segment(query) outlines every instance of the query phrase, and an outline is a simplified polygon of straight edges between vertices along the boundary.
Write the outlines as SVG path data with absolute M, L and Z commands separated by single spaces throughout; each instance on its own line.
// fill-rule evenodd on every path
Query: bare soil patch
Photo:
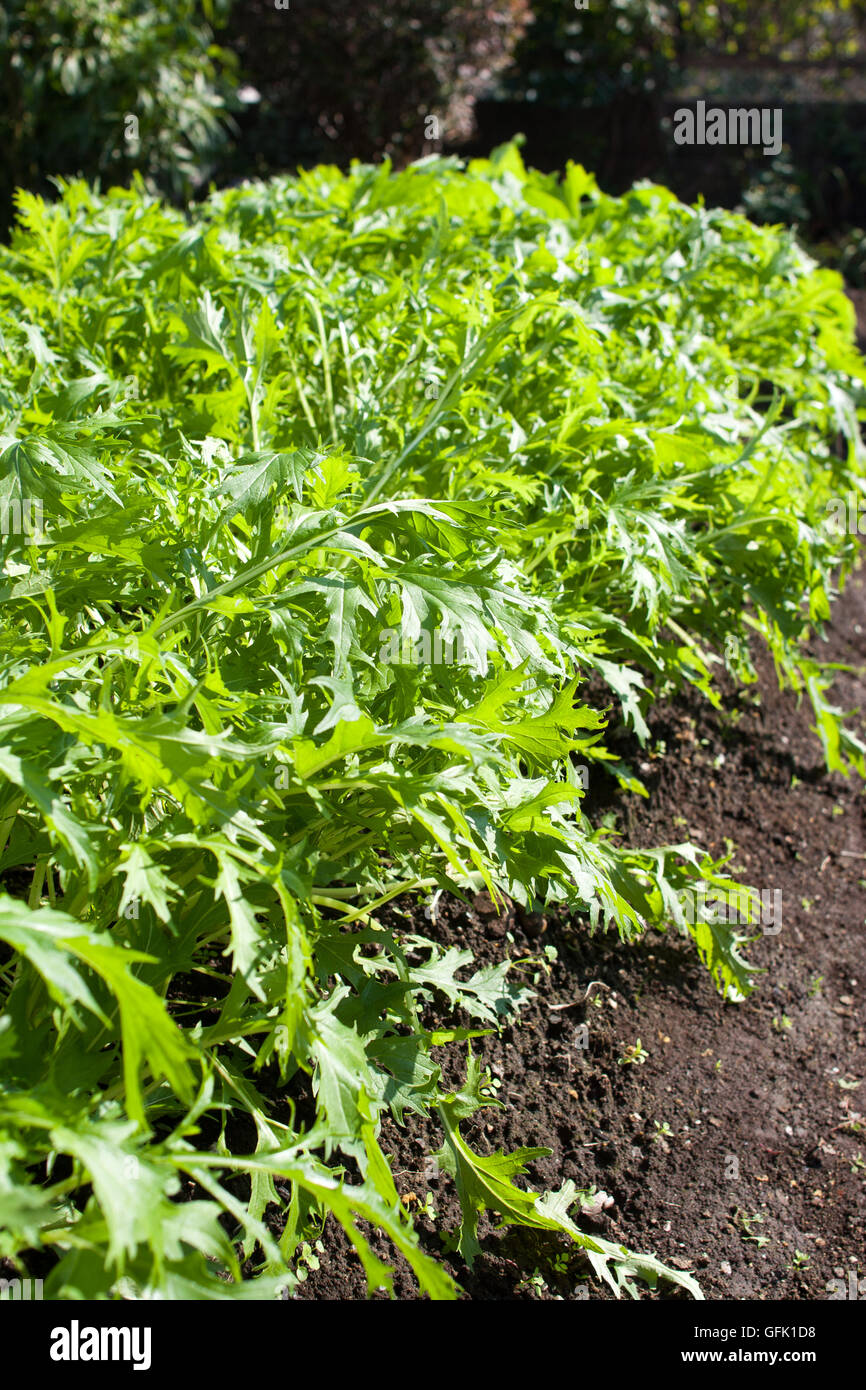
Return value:
M 490 913 L 489 900 L 440 902 L 435 923 L 417 913 L 416 928 L 445 943 L 469 947 L 480 961 L 544 955 L 543 947 L 555 946 L 557 960 L 539 974 L 536 997 L 517 1023 L 475 1045 L 500 1082 L 507 1109 L 484 1109 L 465 1126 L 466 1138 L 482 1153 L 539 1143 L 553 1152 L 531 1168 L 533 1182 L 557 1187 L 565 1178 L 604 1191 L 614 1203 L 580 1224 L 695 1273 L 709 1299 L 820 1300 L 866 1270 L 866 1031 L 863 1002 L 866 979 L 866 843 L 863 790 L 855 777 L 826 776 L 807 705 L 778 690 L 770 660 L 759 657 L 760 684 L 745 691 L 728 690 L 718 712 L 691 691 L 653 709 L 653 750 L 627 747 L 650 789 L 650 801 L 594 785 L 592 818 L 611 811 L 630 842 L 647 846 L 691 839 L 718 854 L 734 847 L 732 866 L 746 883 L 783 893 L 783 930 L 760 938 L 748 953 L 765 971 L 754 995 L 742 1004 L 722 1003 L 688 940 L 654 932 L 630 948 L 611 935 L 590 936 L 579 919 Z M 482 1217 L 483 1251 L 471 1271 L 452 1251 L 448 1264 L 470 1299 L 609 1298 L 576 1255 L 558 1272 L 552 1262 L 564 1245 L 523 1231 L 498 1231 Z M 386 1124 L 382 1147 L 395 1155 L 398 1189 L 415 1213 L 430 1191 L 441 1225 L 455 1229 L 460 1212 L 450 1178 L 430 1176 L 428 1157 L 442 1142 L 437 1126 Z M 835 701 L 848 710 L 864 703 L 866 592 L 862 572 L 853 577 L 814 656 L 855 667 L 836 682 Z M 295 1297 L 357 1299 L 367 1296 L 360 1263 L 340 1231 L 327 1228 L 320 1263 Z M 441 1238 L 423 1214 L 417 1220 L 432 1253 L 442 1253 Z M 394 1285 L 400 1298 L 417 1296 L 409 1272 L 401 1269 Z M 640 1064 L 619 1061 L 639 1038 L 649 1056 Z M 447 1075 L 460 1079 L 460 1049 L 451 1048 Z M 588 1028 L 588 1047 L 579 1046 L 581 1023 Z M 592 980 L 603 983 L 579 1004 Z M 683 1296 L 660 1288 L 655 1297 Z

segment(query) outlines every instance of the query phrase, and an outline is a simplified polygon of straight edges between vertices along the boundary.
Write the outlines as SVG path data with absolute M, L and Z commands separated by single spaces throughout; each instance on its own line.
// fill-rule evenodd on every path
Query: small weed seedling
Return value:
M 320 1267 L 320 1261 L 318 1256 L 324 1253 L 324 1246 L 321 1240 L 317 1240 L 314 1247 L 305 1242 L 301 1246 L 297 1259 L 295 1273 L 299 1281 L 304 1282 L 308 1277 L 310 1272 L 317 1271 Z
M 624 1047 L 622 1055 L 618 1059 L 619 1065 L 644 1064 L 648 1058 L 650 1054 L 642 1045 L 639 1037 L 635 1043 Z
M 740 1227 L 744 1241 L 755 1243 L 759 1249 L 771 1243 L 769 1237 L 754 1232 L 753 1227 L 764 1222 L 764 1216 L 760 1213 L 754 1213 L 750 1215 L 738 1208 L 734 1215 L 734 1221 Z

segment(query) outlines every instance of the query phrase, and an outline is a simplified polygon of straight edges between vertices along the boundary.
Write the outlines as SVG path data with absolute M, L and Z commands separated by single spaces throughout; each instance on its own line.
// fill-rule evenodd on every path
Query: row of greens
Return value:
M 863 374 L 839 277 L 816 269 L 789 237 L 644 187 L 612 200 L 577 166 L 561 180 L 526 173 L 513 146 L 484 162 L 425 161 L 396 176 L 386 168 L 324 169 L 219 194 L 185 217 L 136 187 L 100 195 L 71 183 L 54 206 L 20 193 L 18 229 L 0 258 L 0 507 L 4 519 L 0 673 L 0 1257 L 24 1262 L 49 1252 L 46 1296 L 268 1297 L 295 1285 L 297 1252 L 329 1216 L 345 1227 L 374 1288 L 392 1283 L 367 1234 L 384 1230 L 430 1297 L 454 1297 L 455 1283 L 415 1234 L 380 1142 L 383 1115 L 404 1126 L 432 1116 L 461 1202 L 460 1254 L 472 1262 L 481 1213 L 573 1240 L 616 1292 L 665 1276 L 701 1296 L 691 1277 L 577 1229 L 575 1184 L 540 1195 L 516 1183 L 539 1149 L 482 1157 L 468 1145 L 460 1124 L 497 1099 L 472 1040 L 520 1013 L 528 980 L 510 960 L 476 969 L 466 953 L 380 920 L 383 905 L 440 889 L 562 905 L 632 941 L 652 923 L 688 932 L 723 996 L 743 999 L 755 972 L 726 924 L 683 921 L 679 893 L 695 882 L 733 890 L 724 868 L 691 843 L 638 851 L 585 817 L 579 762 L 641 793 L 640 778 L 603 743 L 611 718 L 646 741 L 648 700 L 687 681 L 715 702 L 718 670 L 751 681 L 750 636 L 769 643 L 781 678 L 810 697 L 829 768 L 865 771 L 864 750 L 827 699 L 832 675 L 803 654 L 803 638 L 828 615 L 836 577 L 853 563 L 855 540 L 824 524 L 827 501 L 861 487 Z M 460 645 L 460 663 L 384 660 L 384 633 L 423 650 L 422 637 Z M 465 1084 L 454 1093 L 441 1080 L 446 1048 L 467 1050 Z M 588 679 L 610 690 L 609 710 L 581 692 Z

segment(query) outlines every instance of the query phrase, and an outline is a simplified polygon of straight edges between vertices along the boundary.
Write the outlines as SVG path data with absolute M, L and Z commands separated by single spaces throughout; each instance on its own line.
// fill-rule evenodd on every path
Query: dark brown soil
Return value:
M 577 919 L 483 915 L 489 902 L 441 904 L 435 923 L 417 927 L 443 943 L 469 947 L 481 962 L 557 952 L 551 967 L 535 966 L 537 995 L 516 1024 L 475 1044 L 500 1084 L 507 1109 L 483 1109 L 463 1129 L 480 1153 L 540 1144 L 553 1151 L 529 1170 L 534 1186 L 593 1185 L 614 1199 L 611 1208 L 581 1225 L 695 1274 L 709 1299 L 823 1300 L 866 1275 L 866 1040 L 863 1005 L 866 976 L 866 845 L 863 784 L 825 773 L 808 706 L 778 689 L 770 660 L 759 657 L 759 685 L 726 695 L 720 712 L 691 692 L 655 708 L 650 722 L 656 747 L 637 756 L 651 800 L 611 794 L 609 803 L 628 842 L 648 846 L 690 839 L 720 856 L 731 841 L 735 874 L 758 888 L 782 891 L 782 930 L 749 947 L 750 958 L 765 969 L 754 995 L 742 1004 L 723 1004 L 690 943 L 672 930 L 627 947 L 610 935 L 591 937 Z M 558 1273 L 551 1262 L 566 1246 L 555 1237 L 496 1230 L 482 1217 L 482 1253 L 471 1272 L 453 1252 L 446 1260 L 469 1299 L 613 1297 L 572 1254 Z M 436 1125 L 419 1126 L 416 1116 L 408 1130 L 385 1124 L 382 1145 L 394 1158 L 398 1189 L 412 1212 L 431 1192 L 439 1230 L 455 1231 L 460 1211 L 450 1178 L 425 1176 L 427 1157 L 442 1144 Z M 813 655 L 857 668 L 840 676 L 833 697 L 846 710 L 863 703 L 866 686 L 866 585 L 858 572 L 837 605 L 827 641 L 813 643 Z M 339 1229 L 326 1228 L 320 1265 L 295 1296 L 308 1299 L 361 1299 L 367 1295 L 360 1262 Z M 416 1220 L 431 1253 L 443 1253 L 442 1238 L 425 1215 Z M 398 1298 L 418 1297 L 405 1265 L 394 1282 Z M 623 1064 L 624 1049 L 640 1040 L 648 1056 L 641 1064 Z M 463 1058 L 451 1047 L 447 1079 L 459 1080 Z M 575 1045 L 582 1022 L 588 1026 L 588 1048 Z M 604 982 L 579 1004 L 592 980 Z

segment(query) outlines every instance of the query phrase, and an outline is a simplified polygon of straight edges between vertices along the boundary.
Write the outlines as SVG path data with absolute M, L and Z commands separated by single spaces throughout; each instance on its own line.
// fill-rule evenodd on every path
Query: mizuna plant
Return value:
M 270 1297 L 295 1283 L 294 1255 L 329 1216 L 344 1226 L 375 1288 L 392 1282 L 366 1231 L 384 1230 L 431 1298 L 454 1297 L 455 1284 L 414 1233 L 380 1142 L 381 1118 L 434 1117 L 463 1211 L 459 1250 L 471 1262 L 481 1213 L 574 1240 L 616 1292 L 664 1277 L 701 1296 L 691 1277 L 577 1229 L 574 1184 L 540 1195 L 515 1183 L 539 1149 L 481 1157 L 465 1142 L 460 1123 L 497 1099 L 471 1042 L 520 1009 L 528 990 L 510 960 L 476 970 L 467 955 L 381 921 L 382 906 L 441 889 L 564 904 L 631 941 L 652 923 L 689 932 L 724 996 L 742 999 L 754 972 L 726 924 L 683 918 L 684 887 L 741 888 L 694 844 L 636 851 L 586 819 L 577 759 L 644 790 L 603 744 L 606 715 L 581 696 L 581 681 L 601 676 L 641 740 L 650 695 L 688 680 L 710 698 L 721 657 L 748 681 L 750 632 L 770 643 L 781 677 L 810 695 L 829 766 L 863 769 L 863 749 L 825 698 L 831 675 L 802 654 L 803 638 L 828 615 L 835 575 L 853 563 L 854 540 L 822 525 L 827 500 L 861 484 L 858 416 L 863 376 L 839 279 L 815 270 L 791 239 L 644 187 L 610 200 L 579 167 L 559 180 L 526 173 L 511 146 L 484 162 L 425 161 L 394 177 L 386 167 L 318 170 L 217 195 L 184 218 L 135 187 L 100 196 L 76 182 L 53 207 L 22 193 L 13 244 L 0 252 L 0 497 L 7 511 L 0 629 L 0 1068 L 0 1255 L 21 1263 L 47 1251 L 46 1296 Z M 384 631 L 423 649 L 422 634 L 460 643 L 459 664 L 382 663 Z M 448 1046 L 469 1047 L 465 1085 L 449 1092 L 437 1059 Z

